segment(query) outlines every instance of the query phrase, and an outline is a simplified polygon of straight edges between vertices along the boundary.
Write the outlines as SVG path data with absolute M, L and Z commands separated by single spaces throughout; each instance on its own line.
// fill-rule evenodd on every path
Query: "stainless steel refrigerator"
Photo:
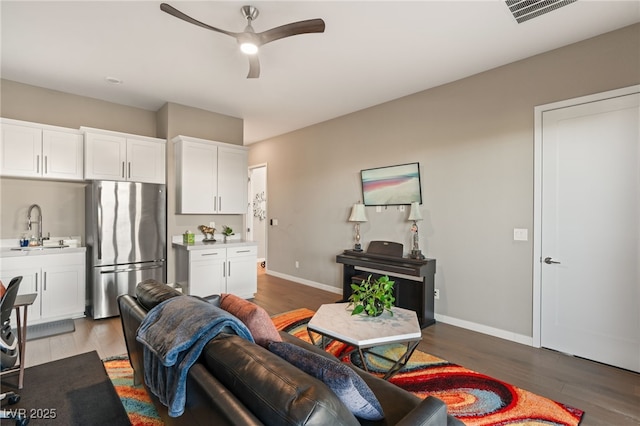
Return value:
M 164 283 L 166 278 L 166 185 L 156 184 L 108 181 L 94 181 L 87 184 L 85 197 L 86 209 L 85 225 L 88 260 L 87 283 L 87 314 L 96 319 L 119 315 L 117 297 L 122 294 L 134 295 L 136 284 L 150 277 Z

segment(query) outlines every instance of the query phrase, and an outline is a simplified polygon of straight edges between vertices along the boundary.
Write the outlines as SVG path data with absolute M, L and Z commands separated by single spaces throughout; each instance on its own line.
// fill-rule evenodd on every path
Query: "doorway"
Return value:
M 258 243 L 258 251 L 257 255 L 259 264 L 262 268 L 266 268 L 267 254 L 267 229 L 266 225 L 267 209 L 267 166 L 265 164 L 249 167 L 249 187 L 248 194 L 249 196 L 247 221 L 248 231 L 248 239 Z
M 542 106 L 536 108 L 534 248 L 534 345 L 551 349 L 634 371 L 640 371 L 640 206 L 640 85 L 628 88 Z

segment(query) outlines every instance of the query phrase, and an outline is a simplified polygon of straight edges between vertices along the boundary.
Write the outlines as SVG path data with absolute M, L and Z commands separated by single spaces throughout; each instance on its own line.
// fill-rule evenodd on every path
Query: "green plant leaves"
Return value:
M 372 281 L 372 275 L 369 276 L 359 284 L 351 283 L 352 294 L 349 298 L 350 305 L 355 305 L 351 315 L 356 315 L 364 312 L 371 316 L 376 316 L 383 312 L 380 310 L 386 310 L 393 316 L 391 309 L 394 306 L 395 300 L 393 293 L 395 282 L 390 280 L 388 276 L 382 276 L 378 277 Z

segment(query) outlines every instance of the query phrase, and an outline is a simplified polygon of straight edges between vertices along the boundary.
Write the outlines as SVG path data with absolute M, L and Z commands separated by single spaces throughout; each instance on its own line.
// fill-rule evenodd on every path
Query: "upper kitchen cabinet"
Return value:
M 248 149 L 245 147 L 183 136 L 178 136 L 173 139 L 175 146 L 176 170 L 176 196 L 177 214 L 247 214 Z
M 5 176 L 52 179 L 61 180 L 83 180 L 83 150 L 82 135 L 78 130 L 35 123 L 6 119 L 2 119 L 0 141 L 0 175 Z
M 84 147 L 85 171 L 84 176 L 86 180 L 110 180 L 155 183 L 165 184 L 166 141 L 162 139 L 82 127 L 85 143 Z

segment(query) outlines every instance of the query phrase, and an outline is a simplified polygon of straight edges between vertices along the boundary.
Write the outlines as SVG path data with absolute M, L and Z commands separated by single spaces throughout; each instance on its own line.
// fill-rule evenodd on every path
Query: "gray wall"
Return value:
M 418 161 L 421 167 L 423 193 L 422 220 L 419 225 L 423 253 L 437 260 L 436 287 L 440 289 L 440 299 L 436 303 L 436 312 L 440 315 L 524 336 L 532 336 L 532 242 L 513 242 L 513 228 L 527 228 L 532 236 L 533 216 L 533 170 L 534 106 L 640 83 L 640 24 L 629 27 L 461 80 L 252 145 L 250 151 L 250 165 L 268 163 L 268 216 L 280 222 L 268 230 L 268 268 L 270 272 L 329 286 L 340 287 L 341 267 L 335 263 L 335 255 L 353 246 L 353 227 L 347 220 L 352 204 L 362 198 L 358 173 L 361 169 Z M 373 207 L 366 207 L 369 222 L 362 224 L 361 231 L 365 248 L 370 240 L 389 240 L 403 243 L 407 251 L 410 246 L 408 214 L 392 206 L 378 214 Z

